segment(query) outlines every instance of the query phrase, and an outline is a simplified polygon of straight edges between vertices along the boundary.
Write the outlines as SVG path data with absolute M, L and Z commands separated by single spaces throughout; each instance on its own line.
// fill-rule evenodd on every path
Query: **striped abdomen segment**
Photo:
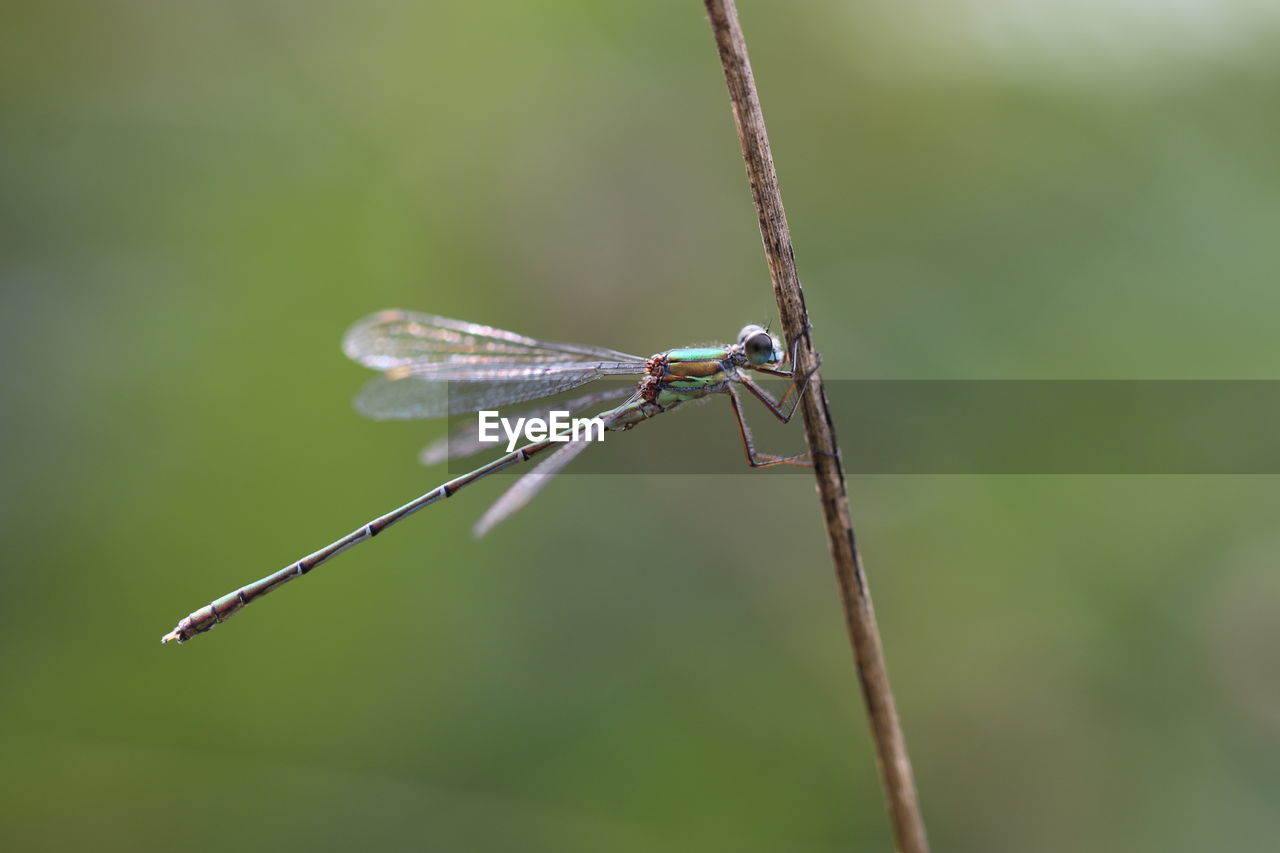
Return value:
M 173 631 L 163 637 L 162 642 L 176 641 L 182 643 L 196 635 L 207 631 L 229 618 L 249 603 L 295 578 L 303 575 L 347 549 L 376 535 L 384 529 L 442 498 L 448 497 L 467 485 L 510 465 L 524 461 L 554 444 L 549 439 L 520 448 L 484 466 L 448 482 L 410 502 L 372 521 L 321 549 L 282 569 L 216 600 L 182 619 Z

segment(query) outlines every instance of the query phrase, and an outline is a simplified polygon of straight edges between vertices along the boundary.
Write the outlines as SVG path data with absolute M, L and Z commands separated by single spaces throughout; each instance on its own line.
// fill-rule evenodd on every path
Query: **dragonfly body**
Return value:
M 642 394 L 665 409 L 691 399 L 695 399 L 721 390 L 729 380 L 735 368 L 733 364 L 734 354 L 728 349 L 677 349 L 651 359 L 651 371 L 642 388 Z
M 750 371 L 790 378 L 792 373 L 779 367 L 786 359 L 778 341 L 760 326 L 745 326 L 735 346 L 673 349 L 644 359 L 594 347 L 544 342 L 485 326 L 411 312 L 385 311 L 357 323 L 344 339 L 344 351 L 358 362 L 387 372 L 369 384 L 357 399 L 358 410 L 377 418 L 437 417 L 541 398 L 611 375 L 639 375 L 637 388 L 626 400 L 599 414 L 606 431 L 623 431 L 682 404 L 716 394 L 727 394 L 732 402 L 747 459 L 752 468 L 780 464 L 807 464 L 806 455 L 779 457 L 756 453 L 742 417 L 736 386 L 745 387 L 785 423 L 793 414 L 807 375 L 777 402 L 748 377 Z M 385 530 L 389 526 L 495 472 L 543 454 L 546 458 L 491 506 L 475 527 L 479 536 L 525 504 L 552 477 L 588 445 L 585 441 L 560 442 L 549 437 L 512 451 L 381 516 L 290 565 L 222 597 L 186 616 L 161 642 L 183 642 L 220 624 L 252 601 Z M 484 449 L 469 438 L 428 449 L 424 456 L 437 461 Z M 618 392 L 603 392 L 562 405 L 571 409 L 586 407 Z M 792 390 L 797 392 L 788 412 L 781 409 Z

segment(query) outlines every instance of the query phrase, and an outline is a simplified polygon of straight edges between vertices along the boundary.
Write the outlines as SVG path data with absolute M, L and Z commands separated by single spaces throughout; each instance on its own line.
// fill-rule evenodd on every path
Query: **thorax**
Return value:
M 674 350 L 653 356 L 646 365 L 647 374 L 641 385 L 641 394 L 646 401 L 656 404 L 664 409 L 717 391 L 729 381 L 734 368 L 729 351 L 722 348 L 691 348 Z

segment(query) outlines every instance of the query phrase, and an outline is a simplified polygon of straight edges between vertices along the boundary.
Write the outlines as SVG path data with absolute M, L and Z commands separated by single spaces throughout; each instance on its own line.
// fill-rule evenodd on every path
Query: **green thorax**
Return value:
M 699 362 L 712 361 L 719 362 L 725 360 L 729 354 L 725 348 L 688 348 L 686 349 L 678 349 L 669 351 L 666 355 L 668 362 Z
M 671 351 L 665 354 L 665 373 L 659 382 L 655 401 L 664 408 L 704 396 L 724 383 L 728 378 L 725 371 L 725 363 L 730 353 L 722 348 L 691 348 Z

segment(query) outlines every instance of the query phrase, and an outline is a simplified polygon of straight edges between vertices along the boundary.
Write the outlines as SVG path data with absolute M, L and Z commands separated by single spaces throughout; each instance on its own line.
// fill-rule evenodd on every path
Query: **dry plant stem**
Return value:
M 926 853 L 928 845 L 903 733 L 896 712 L 871 599 L 852 527 L 839 448 L 820 376 L 814 372 L 801 403 L 808 444 L 813 454 L 814 469 L 845 616 L 867 709 L 897 849 L 903 853 Z M 781 320 L 788 342 L 798 341 L 794 370 L 801 376 L 819 361 L 811 340 L 810 327 L 765 125 L 734 0 L 704 0 L 718 47 L 745 162 Z

